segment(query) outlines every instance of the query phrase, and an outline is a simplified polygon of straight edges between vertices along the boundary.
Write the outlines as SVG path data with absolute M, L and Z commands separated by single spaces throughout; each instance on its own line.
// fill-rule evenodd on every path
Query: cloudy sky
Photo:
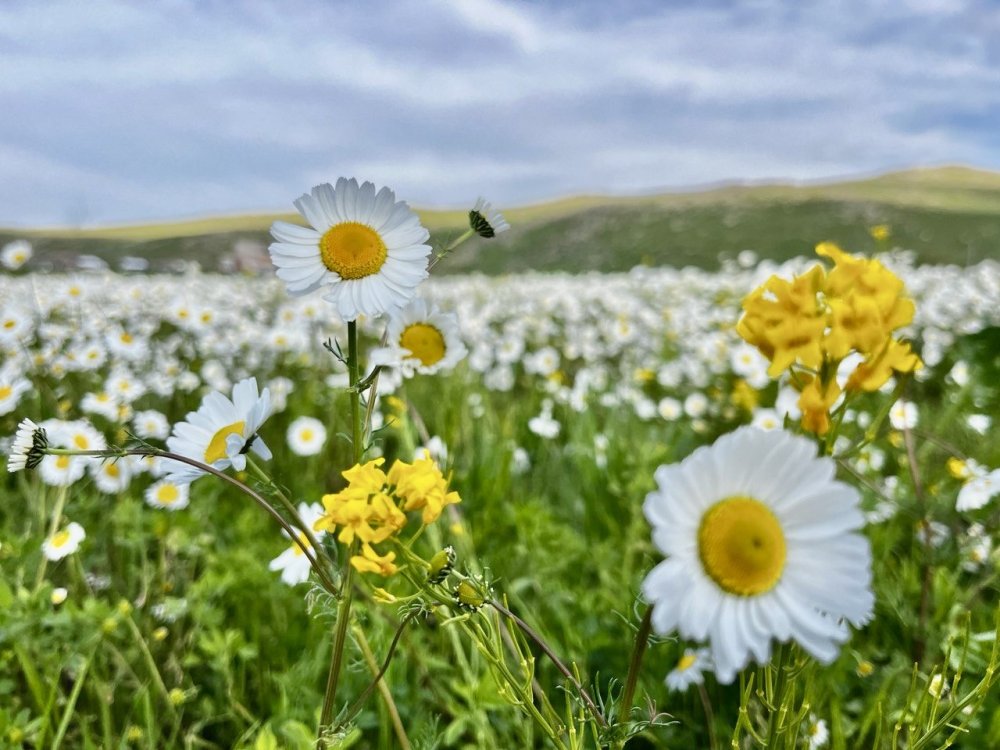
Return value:
M 400 197 L 420 206 L 464 206 L 481 193 L 504 206 L 580 192 L 631 193 L 733 180 L 812 179 L 956 162 L 1000 170 L 1000 4 L 994 0 L 832 0 L 828 2 L 599 0 L 422 0 L 360 3 L 313 0 L 89 0 L 0 0 L 0 226 L 82 225 L 290 208 L 291 200 L 317 183 L 351 175 L 394 187 Z

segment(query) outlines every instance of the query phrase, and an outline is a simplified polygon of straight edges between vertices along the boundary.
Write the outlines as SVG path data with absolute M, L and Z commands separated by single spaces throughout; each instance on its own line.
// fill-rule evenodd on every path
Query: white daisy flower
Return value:
M 279 278 L 284 281 L 290 294 L 301 295 L 323 286 L 330 287 L 324 299 L 331 302 L 345 321 L 353 321 L 361 315 L 374 317 L 405 306 L 414 295 L 417 285 L 428 276 L 427 263 L 432 248 L 424 244 L 430 235 L 404 201 L 397 202 L 393 191 L 385 187 L 377 191 L 373 183 L 365 182 L 359 186 L 357 180 L 340 178 L 335 186 L 320 184 L 294 202 L 296 207 L 312 227 L 303 227 L 279 221 L 272 226 L 271 233 L 276 241 L 268 247 Z
M 231 466 L 240 471 L 246 468 L 246 452 L 252 450 L 264 460 L 269 460 L 272 454 L 261 438 L 257 435 L 257 431 L 270 414 L 270 395 L 267 387 L 259 396 L 256 378 L 247 378 L 233 386 L 232 400 L 216 391 L 207 394 L 196 412 L 189 413 L 184 421 L 174 425 L 172 434 L 167 441 L 168 450 L 222 470 Z M 169 475 L 176 482 L 193 481 L 204 474 L 203 470 L 175 461 L 168 461 Z
M 50 593 L 50 601 L 54 606 L 58 606 L 65 602 L 68 597 L 68 590 L 63 587 L 57 587 Z
M 5 245 L 0 252 L 0 263 L 9 270 L 17 270 L 29 260 L 30 260 L 33 254 L 32 246 L 26 240 L 15 240 Z
M 825 720 L 819 719 L 811 713 L 806 728 L 805 735 L 808 742 L 808 746 L 809 750 L 816 750 L 826 745 L 829 740 L 829 732 Z
M 32 317 L 24 311 L 12 306 L 6 306 L 0 313 L 0 344 L 16 345 L 19 341 L 28 338 L 32 331 Z
M 387 327 L 387 347 L 372 350 L 369 363 L 401 369 L 404 376 L 411 376 L 414 372 L 429 374 L 451 369 L 466 356 L 467 350 L 461 339 L 457 317 L 451 313 L 443 313 L 420 298 L 412 300 L 404 309 L 393 315 Z
M 296 419 L 289 425 L 286 436 L 289 447 L 296 456 L 309 456 L 319 454 L 326 440 L 327 432 L 322 422 L 312 417 L 304 416 Z
M 856 532 L 864 523 L 856 490 L 834 479 L 835 465 L 830 458 L 817 458 L 813 442 L 780 430 L 767 432 L 746 426 L 719 439 L 713 446 L 700 448 L 679 464 L 660 467 L 655 474 L 658 489 L 647 496 L 643 511 L 653 527 L 653 542 L 668 558 L 653 569 L 643 582 L 643 594 L 653 605 L 653 627 L 663 636 L 677 629 L 683 638 L 710 642 L 718 681 L 729 684 L 753 657 L 761 664 L 769 661 L 772 638 L 784 642 L 793 639 L 820 662 L 831 662 L 850 633 L 843 619 L 859 627 L 870 618 L 874 602 L 871 590 L 871 551 L 867 539 Z
M 51 486 L 69 486 L 82 478 L 86 470 L 87 462 L 84 458 L 64 455 L 45 455 L 38 466 L 39 473 L 43 482 Z
M 889 415 L 891 426 L 898 430 L 911 429 L 917 425 L 918 419 L 918 412 L 916 404 L 903 400 L 899 400 L 890 408 Z
M 782 428 L 782 421 L 774 409 L 764 408 L 759 408 L 754 411 L 751 423 L 754 427 L 767 431 Z
M 127 489 L 131 480 L 132 472 L 130 462 L 119 460 L 107 460 L 100 462 L 90 463 L 90 470 L 94 483 L 100 491 L 106 494 L 117 494 Z
M 479 196 L 473 208 L 469 213 L 470 228 L 483 238 L 492 238 L 497 234 L 507 231 L 510 227 L 509 223 L 505 220 L 501 213 L 492 207 L 490 203 Z
M 658 412 L 662 418 L 668 421 L 674 421 L 678 419 L 683 412 L 683 408 L 681 404 L 678 400 L 671 397 L 665 397 L 659 401 L 657 408 Z
M 87 393 L 81 401 L 80 406 L 81 411 L 88 414 L 96 414 L 114 422 L 118 417 L 120 404 L 118 400 L 105 391 L 95 393 Z
M 72 522 L 64 529 L 57 532 L 45 540 L 42 545 L 42 552 L 49 561 L 57 561 L 77 551 L 82 541 L 86 536 L 84 529 L 77 522 Z
M 23 394 L 32 389 L 32 383 L 11 367 L 0 368 L 0 415 L 5 415 L 15 410 Z
M 665 682 L 668 688 L 673 691 L 684 691 L 692 685 L 703 683 L 704 679 L 703 672 L 712 668 L 712 662 L 709 650 L 705 648 L 699 649 L 686 649 L 684 653 L 673 670 L 666 675 Z
M 978 510 L 986 505 L 995 495 L 1000 494 L 1000 468 L 982 475 L 974 476 L 964 483 L 959 492 L 956 503 L 956 509 L 960 511 Z
M 154 508 L 175 511 L 187 507 L 189 503 L 189 484 L 175 482 L 165 477 L 148 487 L 144 495 L 145 503 Z
M 269 569 L 273 571 L 281 571 L 281 580 L 290 587 L 308 580 L 311 569 L 309 560 L 300 546 L 294 542 L 291 546 L 270 562 Z M 298 513 L 306 525 L 311 528 L 324 514 L 324 508 L 318 503 L 309 504 L 301 502 L 298 507 Z M 299 538 L 306 547 L 311 549 L 311 544 L 308 538 L 303 532 L 298 531 Z M 314 531 L 315 538 L 319 541 L 325 536 L 326 531 Z M 281 532 L 287 537 L 287 532 Z
M 47 445 L 46 431 L 29 419 L 25 418 L 20 422 L 10 449 L 7 464 L 8 472 L 12 473 L 27 468 L 35 468 L 44 457 L 44 450 Z
M 161 412 L 153 410 L 144 410 L 136 413 L 133 418 L 133 425 L 137 435 L 141 438 L 146 439 L 150 438 L 160 440 L 166 439 L 170 432 L 170 426 L 168 420 Z

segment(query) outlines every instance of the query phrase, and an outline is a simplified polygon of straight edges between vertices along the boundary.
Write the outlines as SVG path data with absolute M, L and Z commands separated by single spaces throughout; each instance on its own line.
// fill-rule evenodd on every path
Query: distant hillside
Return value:
M 503 211 L 514 228 L 494 241 L 471 241 L 438 267 L 443 272 L 481 271 L 492 275 L 524 270 L 624 271 L 640 263 L 715 268 L 721 258 L 750 248 L 763 257 L 781 259 L 809 253 L 818 241 L 835 240 L 851 250 L 869 252 L 877 248 L 868 228 L 882 223 L 891 226 L 890 245 L 914 250 L 921 262 L 970 264 L 986 258 L 1000 259 L 1000 173 L 955 167 L 901 171 L 867 179 L 808 185 L 734 185 L 690 192 L 624 198 L 584 196 Z M 274 219 L 302 221 L 294 214 L 219 217 L 185 222 L 79 230 L 0 230 L 0 243 L 22 235 L 35 245 L 38 265 L 61 266 L 74 255 L 87 254 L 103 258 L 113 266 L 125 255 L 149 259 L 154 270 L 173 260 L 197 260 L 205 269 L 216 269 L 239 240 L 266 245 L 268 228 Z M 435 243 L 444 244 L 464 228 L 464 211 L 419 211 Z

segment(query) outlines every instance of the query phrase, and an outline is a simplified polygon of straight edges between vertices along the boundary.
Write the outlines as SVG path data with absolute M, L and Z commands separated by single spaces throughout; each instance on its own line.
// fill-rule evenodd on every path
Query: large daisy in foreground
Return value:
M 237 383 L 233 388 L 231 399 L 216 391 L 207 394 L 196 412 L 190 412 L 184 421 L 174 425 L 172 434 L 167 440 L 167 450 L 191 458 L 220 470 L 233 466 L 239 471 L 246 468 L 246 454 L 251 450 L 266 461 L 273 455 L 256 432 L 270 414 L 270 394 L 267 388 L 259 394 L 256 378 L 248 378 Z M 172 482 L 181 483 L 193 481 L 205 473 L 200 469 L 167 458 L 163 466 Z
M 340 178 L 334 187 L 329 184 L 318 185 L 294 202 L 312 228 L 276 221 L 270 231 L 276 241 L 268 248 L 279 278 L 285 282 L 289 293 L 299 296 L 324 286 L 330 288 L 324 298 L 333 303 L 343 320 L 352 321 L 361 315 L 376 316 L 403 307 L 414 295 L 417 286 L 428 275 L 427 264 L 431 249 L 425 242 L 430 235 L 404 201 L 395 201 L 395 193 L 386 186 L 377 191 L 373 183 Z
M 688 640 L 709 640 L 718 681 L 729 684 L 753 657 L 759 664 L 769 662 L 772 640 L 794 641 L 820 662 L 831 662 L 850 634 L 846 622 L 860 627 L 870 618 L 874 602 L 871 586 L 871 554 L 869 541 L 856 531 L 864 524 L 856 490 L 834 479 L 835 463 L 827 458 L 817 458 L 815 443 L 782 430 L 766 431 L 747 426 L 719 439 L 713 446 L 700 448 L 679 464 L 659 467 L 655 476 L 659 488 L 647 496 L 643 511 L 653 527 L 653 542 L 667 558 L 648 574 L 641 589 L 653 606 L 652 625 L 663 636 L 675 630 Z

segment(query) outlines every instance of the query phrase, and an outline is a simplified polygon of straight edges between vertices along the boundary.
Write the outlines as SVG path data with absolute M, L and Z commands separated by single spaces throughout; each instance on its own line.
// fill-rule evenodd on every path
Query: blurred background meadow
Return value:
M 767 375 L 767 361 L 735 332 L 743 297 L 769 277 L 807 270 L 821 241 L 881 260 L 903 280 L 917 310 L 905 333 L 926 365 L 913 376 L 853 403 L 839 428 L 843 446 L 865 445 L 838 463 L 838 477 L 859 489 L 874 560 L 875 615 L 829 666 L 810 673 L 800 731 L 781 747 L 1000 747 L 1000 694 L 992 686 L 1000 572 L 995 491 L 1000 491 L 1000 139 L 1000 8 L 989 2 L 814 3 L 581 3 L 450 0 L 428 3 L 13 2 L 0 5 L 0 449 L 8 453 L 20 419 L 71 421 L 85 441 L 123 444 L 134 434 L 156 445 L 208 394 L 250 376 L 271 389 L 274 411 L 260 432 L 275 454 L 268 468 L 294 501 L 312 503 L 344 486 L 340 472 L 351 464 L 346 371 L 322 342 L 345 339 L 347 329 L 319 294 L 292 299 L 275 276 L 267 250 L 273 220 L 302 222 L 291 202 L 314 185 L 345 175 L 391 187 L 415 208 L 438 250 L 462 234 L 477 196 L 486 196 L 512 225 L 495 239 L 474 238 L 437 264 L 420 294 L 456 315 L 468 356 L 450 372 L 382 380 L 373 410 L 377 453 L 406 460 L 429 448 L 462 497 L 425 542 L 454 544 L 463 569 L 483 572 L 603 701 L 620 694 L 641 612 L 639 585 L 660 558 L 641 508 L 656 471 L 743 424 L 768 428 L 798 422 L 797 392 Z M 62 487 L 33 471 L 0 476 L 0 748 L 313 748 L 335 610 L 310 582 L 289 585 L 268 565 L 290 545 L 266 516 L 222 483 L 199 479 L 185 508 L 156 501 L 153 461 L 93 462 Z M 532 718 L 513 708 L 487 658 L 439 617 L 407 629 L 384 680 L 394 701 L 375 694 L 338 745 L 359 748 L 548 748 Z M 741 683 L 671 691 L 663 681 L 694 643 L 656 638 L 639 675 L 639 718 L 653 719 L 628 748 L 724 748 L 740 718 Z M 372 601 L 377 586 L 400 594 L 399 582 L 365 577 L 356 618 L 375 656 L 352 644 L 342 693 L 348 703 L 364 689 L 393 636 L 398 610 Z M 87 534 L 72 554 L 50 561 L 41 549 L 59 505 Z M 568 718 L 582 709 L 556 669 L 534 650 L 536 683 Z M 362 320 L 364 347 L 378 344 L 385 321 Z M 901 398 L 882 423 L 890 393 Z

